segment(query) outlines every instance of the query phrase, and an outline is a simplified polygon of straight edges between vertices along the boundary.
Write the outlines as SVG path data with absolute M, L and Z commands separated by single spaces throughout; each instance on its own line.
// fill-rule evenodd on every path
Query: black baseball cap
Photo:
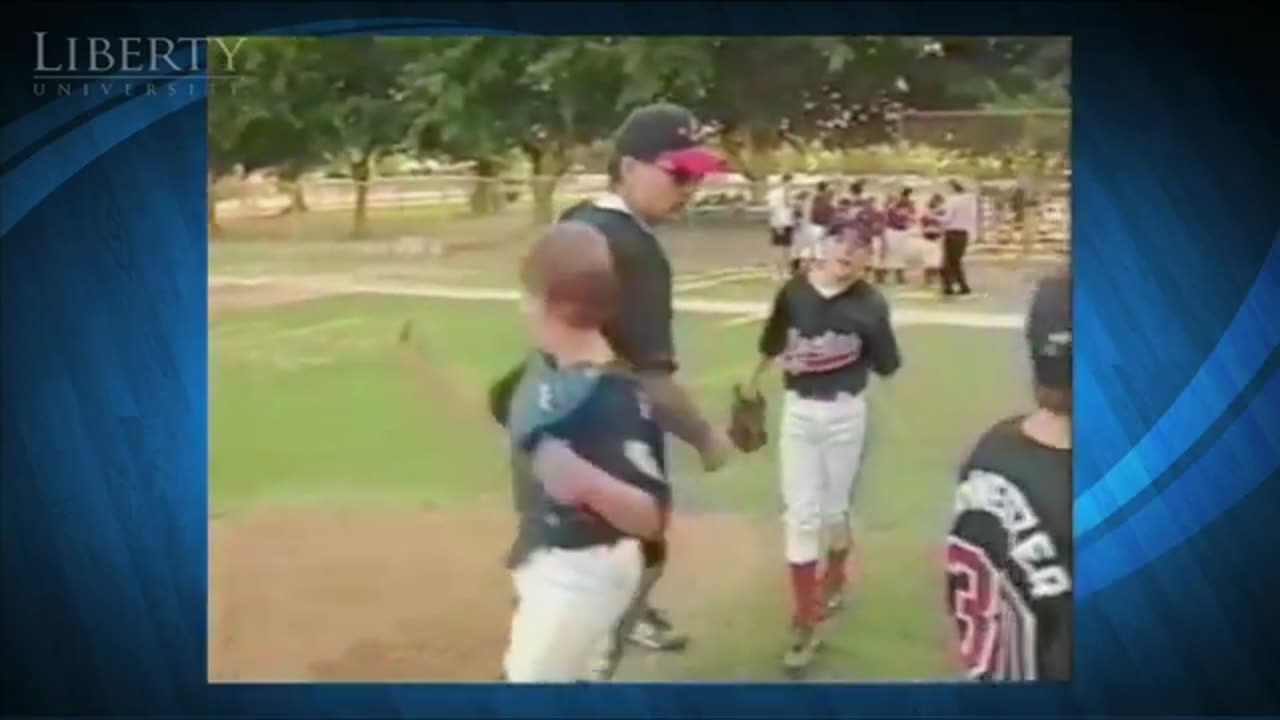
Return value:
M 657 103 L 637 108 L 627 117 L 615 135 L 614 153 L 618 157 L 631 157 L 637 160 L 658 165 L 666 170 L 701 176 L 724 171 L 728 164 L 721 155 L 700 142 L 698 122 L 693 113 L 680 105 L 668 103 Z
M 1071 297 L 1071 275 L 1065 272 L 1042 279 L 1037 285 L 1027 319 L 1026 330 L 1035 381 L 1039 386 L 1068 391 L 1072 386 L 1073 358 Z

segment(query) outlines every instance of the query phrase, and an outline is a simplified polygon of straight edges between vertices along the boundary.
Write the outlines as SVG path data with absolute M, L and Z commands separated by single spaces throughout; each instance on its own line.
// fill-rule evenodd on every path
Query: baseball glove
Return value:
M 764 396 L 758 393 L 752 398 L 745 395 L 741 385 L 734 385 L 730 424 L 728 432 L 731 440 L 737 449 L 744 453 L 750 453 L 760 449 L 767 443 L 766 414 L 766 404 Z

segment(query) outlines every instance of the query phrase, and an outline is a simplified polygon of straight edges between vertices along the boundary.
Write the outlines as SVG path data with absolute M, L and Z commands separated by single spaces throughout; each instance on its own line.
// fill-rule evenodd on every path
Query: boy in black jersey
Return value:
M 568 222 L 557 225 L 535 245 L 523 264 L 524 308 L 536 348 L 518 376 L 492 396 L 494 414 L 511 435 L 515 503 L 520 525 L 509 559 L 518 598 L 503 668 L 505 679 L 512 682 L 568 682 L 588 679 L 638 589 L 645 563 L 644 545 L 662 540 L 670 505 L 670 491 L 665 474 L 663 437 L 639 383 L 616 367 L 614 353 L 600 329 L 616 308 L 618 289 L 606 240 L 597 230 L 583 223 Z
M 1037 288 L 1026 324 L 1038 409 L 1029 414 L 999 421 L 983 435 L 961 469 L 947 549 L 947 608 L 956 625 L 960 656 L 970 679 L 988 681 L 1070 680 L 1073 627 L 1073 554 L 1071 521 L 1072 359 L 1071 276 L 1065 273 L 1044 279 Z
M 758 393 L 759 379 L 776 358 L 782 367 L 786 389 L 780 434 L 781 484 L 785 508 L 785 549 L 794 597 L 793 641 L 784 658 L 784 665 L 793 672 L 809 665 L 818 646 L 817 627 L 827 612 L 840 608 L 851 546 L 850 510 L 855 479 L 859 471 L 867 425 L 867 407 L 864 394 L 870 371 L 887 378 L 897 372 L 902 362 L 884 296 L 864 279 L 870 256 L 870 238 L 852 221 L 833 228 L 821 245 L 822 255 L 809 271 L 791 278 L 778 292 L 759 343 L 762 359 L 747 387 L 748 394 Z M 825 559 L 825 568 L 819 576 L 819 563 Z

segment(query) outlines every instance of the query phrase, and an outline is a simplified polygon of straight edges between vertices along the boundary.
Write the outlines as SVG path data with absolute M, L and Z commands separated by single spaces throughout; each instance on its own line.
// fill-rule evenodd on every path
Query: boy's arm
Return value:
M 661 536 L 664 528 L 663 514 L 656 499 L 647 492 L 608 473 L 581 457 L 564 440 L 554 437 L 546 437 L 539 442 L 533 454 L 533 469 L 553 498 L 564 504 L 586 506 L 601 516 L 612 525 L 627 534 L 644 539 L 655 539 Z
M 902 362 L 900 350 L 892 324 L 891 313 L 888 303 L 879 297 L 878 316 L 874 333 L 870 340 L 869 354 L 872 367 L 877 374 L 883 377 L 889 377 L 893 375 L 900 369 Z
M 762 329 L 757 345 L 761 357 L 747 383 L 746 392 L 751 395 L 759 395 L 759 384 L 762 377 L 772 366 L 773 360 L 785 350 L 789 321 L 785 297 L 786 285 L 775 296 L 771 312 Z
M 646 414 L 645 405 L 634 382 L 610 379 L 607 375 L 593 383 L 573 410 L 521 439 L 520 444 L 530 452 L 533 470 L 551 497 L 564 504 L 587 507 L 624 533 L 644 539 L 660 538 L 662 534 L 670 492 L 652 442 L 658 431 Z

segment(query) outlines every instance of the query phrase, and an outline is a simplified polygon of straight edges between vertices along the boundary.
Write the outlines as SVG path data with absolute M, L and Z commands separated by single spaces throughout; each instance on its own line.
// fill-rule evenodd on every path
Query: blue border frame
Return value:
M 625 3 L 384 4 L 380 3 L 63 6 L 8 38 L 0 112 L 0 222 L 2 262 L 3 477 L 0 483 L 0 644 L 4 653 L 0 700 L 4 714 L 290 716 L 329 715 L 584 715 L 607 716 L 1234 714 L 1280 712 L 1280 694 L 1267 680 L 1280 675 L 1280 564 L 1274 560 L 1280 492 L 1280 382 L 1276 376 L 1280 330 L 1280 128 L 1270 35 L 1246 13 L 1171 5 L 791 3 L 681 3 L 646 9 Z M 770 34 L 846 33 L 1071 34 L 1074 40 L 1074 197 L 1077 330 L 1077 668 L 1071 684 L 1010 687 L 928 685 L 519 688 L 496 686 L 209 686 L 206 681 L 207 376 L 204 104 L 199 96 L 36 98 L 31 89 L 32 29 L 79 36 L 435 32 Z

